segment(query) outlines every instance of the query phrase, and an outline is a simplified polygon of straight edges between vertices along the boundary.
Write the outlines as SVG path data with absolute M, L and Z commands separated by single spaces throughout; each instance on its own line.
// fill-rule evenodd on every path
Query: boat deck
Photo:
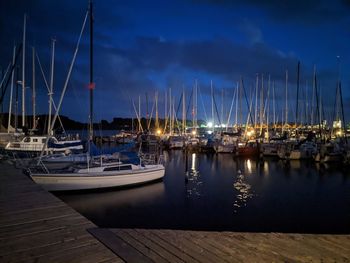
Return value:
M 0 163 L 0 262 L 131 262 L 315 262 L 350 262 L 350 235 L 325 235 L 303 234 L 262 233 L 214 232 L 171 230 L 117 229 L 98 228 L 92 223 L 53 195 L 45 191 L 14 167 L 7 163 Z

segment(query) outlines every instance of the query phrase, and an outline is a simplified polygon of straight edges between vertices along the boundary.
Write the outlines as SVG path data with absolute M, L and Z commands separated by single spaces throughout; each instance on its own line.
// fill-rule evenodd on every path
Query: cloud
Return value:
M 286 22 L 290 22 L 307 25 L 324 24 L 347 18 L 350 8 L 349 0 L 336 0 L 331 3 L 326 0 L 315 0 L 293 1 L 268 0 L 264 1 L 258 0 L 248 0 L 244 1 L 236 0 L 199 0 L 195 3 L 205 3 L 215 5 L 220 5 L 227 8 L 234 8 L 238 6 L 245 7 L 255 7 L 264 10 L 272 20 Z

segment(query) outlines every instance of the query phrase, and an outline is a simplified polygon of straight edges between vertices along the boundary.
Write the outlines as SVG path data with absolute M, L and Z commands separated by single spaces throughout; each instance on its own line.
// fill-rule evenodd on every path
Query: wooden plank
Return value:
M 90 232 L 90 233 L 107 247 L 110 249 L 122 259 L 127 262 L 152 262 L 152 260 L 151 260 L 136 249 L 118 237 L 113 233 L 107 229 L 93 228 L 92 228 L 87 230 Z
M 139 234 L 135 231 L 134 230 L 134 234 L 129 232 L 122 229 L 116 230 L 115 232 L 112 228 L 110 231 L 111 231 L 120 238 L 124 240 L 124 241 L 128 243 L 143 254 L 150 259 L 155 262 L 182 262 L 184 261 L 180 261 L 177 257 L 174 261 L 174 257 L 172 254 L 164 252 L 161 247 L 157 246 L 156 244 L 152 244 L 151 241 L 146 239 Z
M 1 227 L 8 226 L 25 223 L 41 221 L 46 219 L 47 220 L 55 218 L 61 218 L 75 215 L 76 213 L 74 210 L 66 206 L 59 206 L 57 207 L 44 209 L 19 211 L 17 213 L 13 213 L 7 216 L 6 213 L 4 216 L 0 217 L 0 225 Z
M 55 229 L 51 231 L 38 233 L 34 235 L 24 236 L 14 238 L 10 238 L 6 240 L 2 240 L 0 244 L 0 254 L 3 255 L 14 253 L 17 251 L 28 250 L 33 248 L 47 246 L 51 244 L 55 244 L 62 243 L 73 240 L 78 240 L 82 237 L 88 236 L 89 234 L 85 229 L 79 226 L 77 227 L 70 227 L 68 228 L 63 226 L 62 228 Z
M 107 250 L 106 247 L 102 246 L 99 244 L 95 244 L 89 246 L 81 247 L 78 249 L 73 249 L 64 251 L 64 253 L 57 253 L 53 255 L 49 254 L 42 257 L 36 258 L 34 262 L 43 263 L 49 262 L 52 263 L 70 263 L 68 262 L 77 263 L 92 263 L 104 261 L 109 260 L 113 257 L 114 262 L 119 263 L 124 261 L 119 258 L 115 257 L 112 252 Z
M 66 250 L 74 249 L 78 249 L 85 246 L 90 246 L 97 243 L 97 240 L 91 239 L 91 235 L 87 235 L 82 237 L 78 240 L 73 240 L 64 242 L 60 242 L 55 244 L 45 244 L 42 246 L 32 248 L 24 250 L 16 250 L 15 252 L 4 255 L 0 255 L 1 261 L 8 262 L 13 261 L 15 262 L 28 260 L 29 259 L 52 255 L 59 253 L 65 253 Z
M 223 262 L 239 262 L 229 253 L 228 253 L 209 242 L 210 238 L 203 238 L 200 234 L 200 232 L 192 231 L 188 231 L 178 230 L 176 231 L 185 237 L 184 238 L 190 240 L 199 246 L 206 250 L 211 252 L 221 259 L 220 261 Z
M 172 230 L 155 230 L 156 234 L 165 240 L 168 240 L 168 242 L 182 250 L 187 254 L 192 256 L 194 258 L 201 262 L 220 262 L 220 258 L 218 257 L 214 254 L 209 251 L 206 250 L 196 244 L 190 240 L 188 240 L 182 236 L 179 232 Z
M 230 259 L 230 262 L 242 262 L 242 259 L 239 259 L 237 250 L 227 246 L 217 241 L 217 238 L 214 237 L 206 232 L 196 231 L 188 231 L 191 235 L 195 235 L 196 238 L 203 242 L 205 242 L 211 245 L 214 249 L 215 250 L 221 251 L 220 254 L 225 255 Z
M 58 218 L 54 218 L 50 220 L 43 220 L 35 222 L 29 223 L 18 224 L 0 228 L 0 241 L 3 239 L 8 239 L 9 237 L 14 238 L 29 235 L 34 235 L 41 232 L 47 232 L 55 229 L 62 228 L 82 226 L 86 227 L 92 227 L 93 225 L 89 222 L 86 221 L 86 219 L 79 215 L 68 216 L 70 217 Z
M 156 234 L 154 230 L 149 230 L 137 229 L 136 231 L 141 233 L 149 239 L 153 241 L 153 242 L 157 244 L 165 250 L 174 255 L 178 258 L 185 262 L 199 262 L 199 261 L 187 254 L 185 252 L 169 243 L 168 241 L 161 238 Z M 128 232 L 131 229 L 127 229 Z

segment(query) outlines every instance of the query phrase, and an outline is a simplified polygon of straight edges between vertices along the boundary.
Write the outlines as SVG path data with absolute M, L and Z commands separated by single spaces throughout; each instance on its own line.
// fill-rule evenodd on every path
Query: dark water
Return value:
M 277 232 L 318 233 L 350 233 L 350 172 L 339 165 L 330 166 L 318 165 L 314 163 L 295 161 L 288 163 L 277 160 L 271 160 L 260 161 L 249 159 L 242 159 L 236 160 L 230 155 L 219 155 L 193 154 L 188 156 L 189 174 L 187 184 L 185 178 L 185 161 L 182 151 L 172 151 L 165 154 L 166 173 L 164 181 L 134 188 L 91 193 L 59 194 L 60 198 L 100 227 L 119 228 L 163 228 L 178 229 Z

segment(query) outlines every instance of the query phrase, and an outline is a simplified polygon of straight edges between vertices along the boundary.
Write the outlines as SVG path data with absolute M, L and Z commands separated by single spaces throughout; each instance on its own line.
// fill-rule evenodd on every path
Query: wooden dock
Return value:
M 322 235 L 267 233 L 246 233 L 164 230 L 126 229 L 109 229 L 99 228 L 53 195 L 45 191 L 14 167 L 6 163 L 0 163 L 0 262 L 127 262 L 350 262 L 350 235 Z
M 37 185 L 29 178 L 16 169 L 8 163 L 0 163 L 0 262 L 101 262 L 123 262 L 120 258 L 102 244 L 86 230 L 96 226 L 60 200 Z

